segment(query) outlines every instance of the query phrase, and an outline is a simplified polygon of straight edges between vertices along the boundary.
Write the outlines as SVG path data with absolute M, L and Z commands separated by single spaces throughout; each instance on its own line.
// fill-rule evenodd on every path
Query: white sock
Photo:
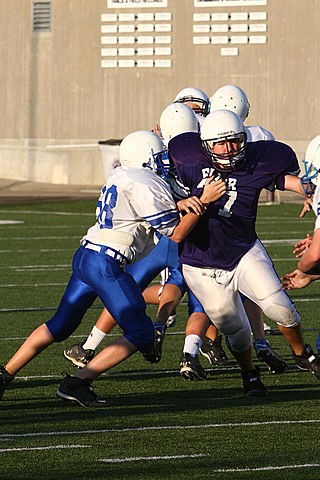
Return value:
M 83 348 L 86 349 L 96 350 L 96 349 L 102 341 L 106 336 L 107 334 L 102 331 L 95 326 L 94 326 L 86 341 L 83 345 Z
M 202 344 L 202 338 L 197 335 L 191 334 L 186 337 L 185 340 L 183 352 L 185 353 L 189 353 L 192 357 L 194 357 L 199 354 L 199 350 Z

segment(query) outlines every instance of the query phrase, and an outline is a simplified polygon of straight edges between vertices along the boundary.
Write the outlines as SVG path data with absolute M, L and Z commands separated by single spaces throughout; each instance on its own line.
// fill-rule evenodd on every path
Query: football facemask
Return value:
M 167 177 L 172 167 L 168 156 L 168 152 L 167 149 L 165 149 L 159 152 L 154 152 L 152 149 L 150 156 L 149 161 L 143 164 L 143 167 L 148 168 L 155 172 L 165 180 L 166 180 Z
M 207 115 L 209 111 L 209 103 L 206 101 L 200 98 L 189 96 L 185 96 L 175 101 L 175 103 L 179 103 L 188 104 L 195 114 L 199 114 L 203 116 Z
M 304 173 L 300 179 L 301 184 L 305 193 L 307 197 L 311 197 L 313 194 L 316 186 L 320 185 L 320 177 L 319 173 L 320 167 L 320 134 L 311 140 L 306 150 L 305 158 L 302 161 L 304 168 Z
M 213 139 L 203 140 L 203 144 L 205 148 L 209 154 L 212 160 L 213 166 L 220 172 L 230 173 L 243 164 L 245 160 L 246 134 L 244 132 L 237 134 L 231 134 L 233 135 Z M 225 152 L 221 153 L 216 153 L 213 151 L 216 144 L 225 145 Z

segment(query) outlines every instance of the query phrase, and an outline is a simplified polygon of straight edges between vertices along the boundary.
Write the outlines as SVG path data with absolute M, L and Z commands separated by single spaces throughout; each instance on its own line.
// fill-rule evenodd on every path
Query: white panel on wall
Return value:
M 250 32 L 266 32 L 267 30 L 267 25 L 265 24 L 250 24 L 249 27 Z
M 225 47 L 227 48 L 221 48 L 221 56 L 238 56 L 239 52 L 238 48 L 229 48 Z
M 155 36 L 155 38 L 154 39 L 156 44 L 171 44 L 172 40 L 171 36 Z
M 202 24 L 204 25 L 198 24 L 200 25 L 193 25 L 193 32 L 196 33 L 206 33 L 210 32 L 210 25 L 208 25 Z
M 170 21 L 172 19 L 172 15 L 171 12 L 159 12 L 155 13 L 155 20 L 160 21 Z
M 101 21 L 104 22 L 116 22 L 117 20 L 117 14 L 113 14 L 113 13 L 111 14 L 102 14 L 101 17 Z
M 196 13 L 194 14 L 193 15 L 193 20 L 196 21 L 210 21 L 210 14 L 208 13 Z
M 154 63 L 152 59 L 138 59 L 137 62 L 137 67 L 148 68 L 150 68 L 154 66 Z
M 229 28 L 227 24 L 213 24 L 211 27 L 211 31 L 213 32 L 220 33 L 224 33 L 229 31 Z
M 152 24 L 139 24 L 137 28 L 138 32 L 153 32 L 154 30 L 154 25 Z
M 131 56 L 135 55 L 135 49 L 133 48 L 119 48 L 118 51 L 119 56 Z
M 101 37 L 101 44 L 107 45 L 110 44 L 117 44 L 117 37 L 113 36 L 105 36 Z
M 205 44 L 209 44 L 210 42 L 210 37 L 208 36 L 194 36 L 193 39 L 193 44 L 198 45 Z
M 249 15 L 249 19 L 252 20 L 266 20 L 267 18 L 267 12 L 250 12 Z
M 211 16 L 212 21 L 228 21 L 229 18 L 229 14 L 227 13 L 213 13 Z
M 118 21 L 128 21 L 133 22 L 135 19 L 135 15 L 132 13 L 119 13 L 118 19 L 120 20 Z
M 117 60 L 107 60 L 103 59 L 102 61 L 101 59 L 101 67 L 104 68 L 117 68 L 118 64 Z
M 118 28 L 120 33 L 131 33 L 135 32 L 135 25 L 133 24 L 121 24 L 123 25 L 119 25 Z
M 142 13 L 138 13 L 137 17 L 138 21 L 153 21 L 154 19 L 154 14 L 152 13 L 148 13 L 140 12 Z
M 234 32 L 247 32 L 248 30 L 248 25 L 246 24 L 232 24 L 231 27 L 231 31 Z
M 238 35 L 240 36 L 231 36 L 230 38 L 230 42 L 233 44 L 244 44 L 248 43 L 248 37 L 246 36 L 242 36 Z
M 121 68 L 133 68 L 135 65 L 135 61 L 130 59 L 120 59 L 118 62 L 118 66 Z
M 155 50 L 155 55 L 167 55 L 167 56 L 171 55 L 172 51 L 170 47 L 156 47 Z
M 231 13 L 230 17 L 232 21 L 247 20 L 248 18 L 248 13 L 246 12 L 235 12 Z
M 154 37 L 152 36 L 139 36 L 141 37 L 137 37 L 137 43 L 140 44 L 153 44 L 154 40 Z
M 172 28 L 171 24 L 156 24 L 155 27 L 155 31 L 158 32 L 171 32 Z
M 104 56 L 117 56 L 117 48 L 102 48 L 101 51 L 101 55 Z
M 155 62 L 155 67 L 164 68 L 170 68 L 172 65 L 172 63 L 170 59 L 156 59 Z
M 252 44 L 266 44 L 267 42 L 267 37 L 262 35 L 260 36 L 250 36 L 249 39 L 249 43 Z
M 214 44 L 228 44 L 229 39 L 228 36 L 212 36 L 211 39 L 211 43 Z
M 148 56 L 153 55 L 154 51 L 154 49 L 152 48 L 138 48 L 137 50 L 137 54 L 140 56 Z
M 133 36 L 119 36 L 118 39 L 118 43 L 121 44 L 134 44 L 135 42 L 135 37 Z
M 101 33 L 116 33 L 117 31 L 117 25 L 113 25 L 109 24 L 105 25 L 106 24 L 102 25 L 101 26 Z

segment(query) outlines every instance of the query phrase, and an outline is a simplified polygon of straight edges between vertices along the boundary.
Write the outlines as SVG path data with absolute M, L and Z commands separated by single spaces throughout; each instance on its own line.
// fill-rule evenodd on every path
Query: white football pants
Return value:
M 261 242 L 257 240 L 254 245 L 242 258 L 234 270 L 229 271 L 213 268 L 201 268 L 183 264 L 183 275 L 189 287 L 200 302 L 211 321 L 221 332 L 227 335 L 232 349 L 237 353 L 245 350 L 251 345 L 251 330 L 245 310 L 239 292 L 260 306 L 266 316 L 281 325 L 287 327 L 294 327 L 300 323 L 300 316 L 289 296 L 283 290 L 278 276 L 274 269 L 272 262 Z

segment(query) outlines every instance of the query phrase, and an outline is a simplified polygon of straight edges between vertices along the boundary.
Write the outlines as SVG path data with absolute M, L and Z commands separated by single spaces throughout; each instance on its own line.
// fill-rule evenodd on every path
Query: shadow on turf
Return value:
M 157 392 L 120 394 L 104 395 L 109 379 L 101 378 L 94 382 L 94 389 L 102 397 L 107 396 L 115 404 L 111 407 L 96 409 L 88 409 L 80 407 L 77 403 L 64 402 L 54 396 L 59 383 L 52 379 L 45 379 L 25 381 L 16 380 L 0 404 L 0 409 L 6 412 L 3 422 L 8 425 L 12 424 L 27 425 L 34 420 L 36 424 L 47 423 L 61 425 L 61 421 L 80 420 L 105 418 L 106 414 L 110 418 L 120 418 L 124 416 L 144 417 L 158 412 L 175 413 L 192 411 L 215 410 L 228 408 L 232 409 L 248 405 L 270 405 L 283 402 L 287 403 L 294 402 L 319 400 L 319 389 L 320 385 L 315 378 L 313 384 L 300 382 L 293 384 L 286 383 L 286 374 L 277 377 L 279 384 L 268 386 L 268 377 L 263 376 L 263 380 L 268 387 L 269 396 L 260 398 L 247 398 L 243 396 L 242 383 L 239 374 L 226 374 L 225 377 L 219 376 L 218 381 L 213 377 L 204 382 L 189 382 L 177 377 L 177 382 L 182 382 L 180 390 L 161 390 Z M 227 382 L 238 383 L 237 387 L 219 387 L 220 382 Z M 40 388 L 52 387 L 52 396 L 48 396 L 48 389 L 42 397 Z M 297 371 L 289 374 L 301 374 L 301 381 L 306 373 Z M 31 395 L 26 396 L 26 389 Z

